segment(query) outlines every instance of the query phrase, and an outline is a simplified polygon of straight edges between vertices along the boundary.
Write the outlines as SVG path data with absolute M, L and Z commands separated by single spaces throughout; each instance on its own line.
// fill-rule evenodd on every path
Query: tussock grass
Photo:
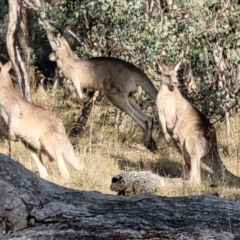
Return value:
M 179 184 L 179 179 L 182 178 L 182 157 L 172 143 L 167 144 L 157 125 L 153 133 L 158 145 L 158 151 L 153 153 L 146 149 L 142 143 L 142 132 L 140 128 L 137 128 L 133 136 L 123 143 L 122 140 L 134 124 L 127 116 L 123 115 L 124 122 L 119 128 L 119 133 L 116 129 L 114 125 L 115 108 L 107 101 L 103 98 L 102 102 L 96 104 L 93 109 L 89 118 L 86 128 L 81 136 L 73 137 L 69 137 L 74 146 L 78 157 L 84 163 L 85 167 L 84 172 L 80 173 L 73 169 L 66 163 L 71 176 L 71 180 L 65 181 L 62 179 L 58 170 L 56 162 L 49 162 L 46 156 L 43 159 L 50 175 L 48 180 L 58 184 L 69 188 L 115 194 L 109 190 L 112 176 L 123 171 L 132 171 L 147 170 L 171 178 L 175 185 L 179 187 L 177 191 L 166 191 L 158 190 L 155 194 L 170 196 L 201 194 L 213 194 L 218 196 L 236 199 L 240 197 L 240 191 L 235 188 L 229 188 L 222 184 L 217 187 L 211 187 L 212 183 L 210 177 L 212 172 L 202 163 L 202 174 L 203 184 L 199 187 L 192 187 Z M 69 100 L 63 100 L 61 95 L 52 96 L 41 89 L 34 94 L 33 99 L 35 103 L 56 113 L 64 122 L 67 132 L 70 132 L 80 113 L 82 106 L 81 101 L 77 99 Z M 226 132 L 224 123 L 219 122 L 215 125 L 217 132 L 220 154 L 224 163 L 231 172 L 240 176 L 239 145 L 240 147 L 240 116 L 237 116 L 232 122 L 233 146 L 230 152 L 227 151 Z M 31 159 L 30 154 L 20 142 L 11 142 L 11 157 L 22 164 L 27 168 L 37 174 L 37 170 L 35 164 Z M 2 119 L 0 121 L 0 152 L 9 155 L 9 146 L 7 138 L 7 128 Z

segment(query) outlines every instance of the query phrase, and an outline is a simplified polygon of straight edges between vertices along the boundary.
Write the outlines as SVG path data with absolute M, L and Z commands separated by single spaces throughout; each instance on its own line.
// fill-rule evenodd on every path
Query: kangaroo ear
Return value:
M 54 42 L 56 46 L 56 47 L 60 47 L 61 45 L 61 35 L 59 32 L 55 38 L 54 36 Z M 52 49 L 55 50 L 57 49 Z
M 49 60 L 55 62 L 57 59 L 56 54 L 57 53 L 53 52 L 49 55 Z
M 157 63 L 160 71 L 163 73 L 164 72 L 168 69 L 167 68 L 165 64 L 158 62 L 160 63 Z
M 9 72 L 12 67 L 12 65 L 11 61 L 8 61 L 7 63 L 3 65 L 1 63 L 2 67 L 1 65 L 2 72 L 7 73 Z
M 177 72 L 181 63 L 181 61 L 177 62 L 174 66 L 173 64 L 173 69 Z
M 58 47 L 62 46 L 61 45 L 60 40 L 58 39 L 61 39 L 57 37 L 55 40 L 57 48 Z

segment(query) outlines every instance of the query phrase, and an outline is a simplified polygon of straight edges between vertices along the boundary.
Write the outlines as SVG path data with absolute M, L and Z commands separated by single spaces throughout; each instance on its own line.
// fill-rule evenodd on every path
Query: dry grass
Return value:
M 158 128 L 154 129 L 154 137 L 157 141 L 158 147 L 157 153 L 153 154 L 144 147 L 142 143 L 142 132 L 140 128 L 137 129 L 132 139 L 123 144 L 121 141 L 134 123 L 124 116 L 126 121 L 125 126 L 120 127 L 120 133 L 114 128 L 114 120 L 115 108 L 105 100 L 95 106 L 88 121 L 87 127 L 81 137 L 69 138 L 75 147 L 79 159 L 84 162 L 86 167 L 85 172 L 81 174 L 73 169 L 68 165 L 69 171 L 72 177 L 68 182 L 62 180 L 55 162 L 49 162 L 47 158 L 43 158 L 50 175 L 49 180 L 60 185 L 76 189 L 91 191 L 97 191 L 114 194 L 110 189 L 111 180 L 112 176 L 123 171 L 138 170 L 149 170 L 160 175 L 170 177 L 178 184 L 177 179 L 182 177 L 182 158 L 173 144 L 167 144 L 164 139 Z M 67 131 L 69 131 L 78 117 L 82 105 L 79 100 L 67 101 L 58 96 L 53 97 L 45 93 L 41 88 L 34 96 L 34 102 L 55 112 L 58 116 L 62 118 L 66 127 Z M 240 176 L 240 163 L 238 159 L 240 142 L 239 140 L 240 122 L 240 118 L 236 117 L 232 123 L 234 146 L 231 151 L 231 154 L 227 154 L 225 126 L 223 122 L 216 124 L 221 157 L 229 170 Z M 238 189 L 224 187 L 212 188 L 209 178 L 210 172 L 203 164 L 203 185 L 199 188 L 187 188 L 182 185 L 177 193 L 160 191 L 155 193 L 168 196 L 187 195 L 209 193 L 224 197 L 233 198 L 239 198 L 239 193 Z M 11 142 L 11 154 L 12 158 L 20 162 L 27 168 L 37 173 L 37 169 L 28 152 L 20 142 Z M 1 153 L 8 155 L 9 151 L 9 146 L 6 135 L 7 129 L 1 119 L 0 135 L 1 137 L 0 148 Z

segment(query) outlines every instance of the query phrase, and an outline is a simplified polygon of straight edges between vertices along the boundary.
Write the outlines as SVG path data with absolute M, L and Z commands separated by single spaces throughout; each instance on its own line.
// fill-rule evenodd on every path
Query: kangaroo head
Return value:
M 177 63 L 169 67 L 162 63 L 158 63 L 159 68 L 162 74 L 161 81 L 163 85 L 167 85 L 170 91 L 173 91 L 174 87 L 178 87 L 178 85 L 177 72 L 180 65 L 180 62 Z
M 61 59 L 66 57 L 73 56 L 73 53 L 66 39 L 62 36 L 57 36 L 55 39 L 56 46 L 54 50 L 55 50 L 56 56 Z
M 57 36 L 55 39 L 55 41 L 58 49 L 59 48 L 66 48 L 68 45 L 69 47 L 68 43 L 65 38 L 61 36 Z
M 183 75 L 184 83 L 187 88 L 188 93 L 191 94 L 196 93 L 197 91 L 197 86 L 193 76 L 193 72 L 192 71 L 190 63 L 189 65 L 188 63 L 184 70 Z
M 11 65 L 11 61 L 9 61 L 3 65 L 0 61 L 0 84 L 7 83 L 11 83 L 12 85 L 12 82 L 9 72 L 11 68 L 12 64 Z

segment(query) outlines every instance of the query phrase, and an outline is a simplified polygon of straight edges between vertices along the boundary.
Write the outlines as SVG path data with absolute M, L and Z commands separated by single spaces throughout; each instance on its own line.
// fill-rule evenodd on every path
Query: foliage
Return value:
M 57 22 L 57 26 L 65 35 L 69 29 L 81 40 L 71 45 L 77 46 L 76 51 L 80 57 L 89 57 L 106 55 L 120 58 L 132 62 L 141 68 L 153 79 L 158 79 L 159 77 L 156 61 L 161 61 L 167 64 L 172 64 L 181 59 L 183 69 L 186 64 L 191 63 L 194 76 L 198 86 L 198 95 L 193 97 L 186 96 L 209 117 L 213 116 L 218 117 L 224 115 L 224 110 L 225 92 L 218 90 L 216 83 L 217 79 L 216 65 L 214 64 L 213 53 L 217 41 L 224 48 L 224 52 L 229 55 L 230 65 L 229 72 L 236 78 L 236 69 L 240 59 L 236 51 L 240 44 L 240 27 L 239 16 L 240 12 L 239 5 L 235 4 L 229 5 L 214 0 L 208 1 L 202 6 L 197 4 L 193 1 L 177 2 L 177 6 L 172 10 L 162 9 L 155 0 L 151 10 L 147 3 L 152 1 L 137 0 L 133 1 L 125 0 L 101 0 L 97 1 L 85 0 L 80 1 L 68 1 L 65 5 L 53 6 L 49 5 L 48 8 L 49 17 Z M 237 81 L 234 86 L 230 91 L 232 97 L 231 101 L 236 101 L 234 92 L 238 86 Z
M 7 16 L 8 8 L 4 2 L 5 1 L 0 1 L 0 61 L 6 62 L 7 58 L 7 53 L 5 37 L 6 36 L 7 28 L 8 14 Z
M 208 116 L 216 118 L 223 115 L 225 110 L 226 93 L 218 88 L 216 83 L 218 78 L 213 55 L 216 43 L 223 47 L 225 55 L 229 61 L 228 71 L 235 83 L 230 90 L 230 101 L 234 103 L 236 99 L 235 92 L 240 87 L 236 75 L 236 70 L 240 60 L 237 51 L 240 46 L 240 11 L 239 4 L 235 3 L 229 4 L 229 1 L 219 1 L 215 0 L 205 1 L 203 5 L 199 4 L 197 0 L 175 1 L 176 5 L 171 8 L 163 8 L 158 0 L 97 0 L 73 0 L 63 1 L 47 0 L 45 10 L 49 19 L 51 19 L 57 29 L 67 37 L 71 45 L 78 55 L 83 58 L 98 56 L 114 56 L 132 62 L 145 71 L 151 79 L 159 79 L 159 74 L 156 62 L 160 61 L 170 65 L 182 59 L 182 69 L 190 63 L 198 88 L 198 94 L 193 96 L 187 95 L 184 85 L 182 91 L 186 97 Z M 35 54 L 38 58 L 36 63 L 45 62 L 50 50 L 43 31 L 36 22 L 30 26 L 35 37 L 34 48 Z M 1 2 L 0 18 L 5 19 L 6 6 Z M 0 39 L 4 39 L 4 24 L 1 23 Z M 49 68 L 44 65 L 44 69 Z

